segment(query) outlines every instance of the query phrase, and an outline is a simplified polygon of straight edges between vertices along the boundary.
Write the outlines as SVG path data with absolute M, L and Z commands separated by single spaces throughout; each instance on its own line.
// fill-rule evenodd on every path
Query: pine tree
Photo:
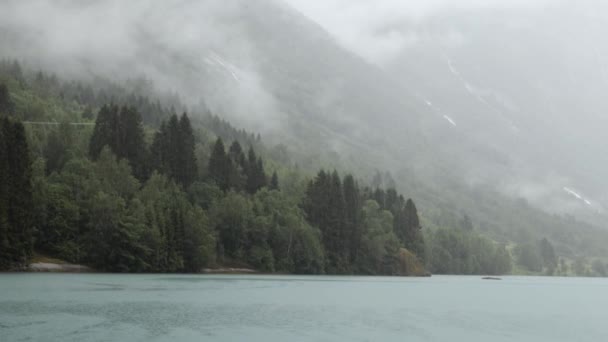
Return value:
M 359 250 L 361 235 L 361 219 L 360 217 L 362 204 L 360 192 L 357 184 L 353 176 L 349 174 L 344 177 L 343 184 L 343 188 L 345 204 L 345 229 L 349 244 L 349 249 L 348 253 L 351 264 L 355 262 Z
M 414 253 L 420 258 L 423 259 L 424 257 L 424 243 L 420 232 L 421 228 L 417 211 L 417 209 L 412 199 L 407 199 L 404 209 L 405 220 L 406 226 L 405 239 L 404 243 L 405 247 Z
M 268 182 L 268 181 L 264 168 L 263 160 L 260 156 L 257 161 L 256 172 L 256 186 L 257 190 L 256 191 L 261 189 L 262 188 L 267 186 Z
M 187 188 L 195 181 L 198 173 L 195 155 L 195 140 L 190 121 L 186 113 L 185 113 L 178 119 L 177 115 L 172 115 L 168 122 L 162 122 L 159 130 L 155 135 L 150 151 L 150 163 L 154 169 L 168 176 L 179 184 Z
M 233 167 L 232 172 L 230 176 L 230 181 L 231 185 L 236 191 L 240 191 L 244 189 L 246 185 L 247 176 L 246 175 L 246 170 L 247 162 L 243 151 L 241 146 L 239 142 L 235 140 L 230 146 L 228 155 L 231 161 Z
M 148 162 L 147 149 L 145 141 L 142 118 L 139 112 L 134 107 L 123 107 L 120 112 L 119 120 L 120 122 L 120 128 L 118 140 L 118 146 L 113 151 L 119 159 L 123 158 L 128 160 L 132 168 L 134 176 L 140 180 L 145 180 L 148 176 Z
M 255 194 L 259 190 L 267 185 L 268 181 L 265 173 L 262 159 L 256 156 L 254 149 L 250 146 L 248 153 L 246 168 L 246 173 L 247 177 L 246 184 L 246 191 L 251 194 Z
M 278 176 L 276 171 L 274 171 L 271 178 L 269 187 L 271 191 L 272 190 L 280 190 L 279 187 L 279 183 Z
M 250 146 L 248 151 L 248 155 L 246 167 L 246 191 L 251 194 L 254 194 L 258 190 L 257 185 L 257 157 L 254 150 L 252 146 Z
M 469 232 L 474 230 L 473 224 L 470 217 L 466 214 L 465 213 L 462 220 L 460 223 L 461 229 L 462 229 Z
M 213 148 L 209 161 L 209 175 L 212 180 L 224 191 L 229 190 L 230 186 L 230 175 L 232 172 L 232 164 L 226 153 L 225 149 L 224 144 L 221 138 L 218 138 Z
M 14 105 L 10 97 L 10 94 L 6 85 L 4 84 L 0 84 L 0 114 L 13 114 L 14 110 Z
M 167 148 L 166 144 L 168 140 L 168 134 L 165 122 L 162 122 L 158 131 L 154 135 L 153 141 L 150 150 L 150 165 L 152 170 L 155 170 L 163 174 L 167 174 L 168 170 L 167 166 L 165 162 L 167 157 Z
M 118 146 L 119 143 L 117 134 L 120 132 L 119 127 L 119 110 L 117 106 L 113 105 L 104 105 L 100 110 L 97 116 L 94 129 L 89 144 L 89 156 L 92 160 L 96 160 L 101 152 L 104 146 L 109 146 L 114 153 L 117 154 Z
M 179 145 L 178 165 L 175 166 L 180 175 L 177 178 L 178 183 L 182 184 L 186 188 L 193 183 L 196 178 L 198 172 L 195 155 L 195 140 L 193 130 L 189 119 L 186 113 L 183 113 L 179 121 L 178 141 Z
M 10 238 L 9 234 L 11 230 L 9 219 L 9 206 L 10 200 L 9 196 L 10 192 L 9 185 L 9 168 L 8 149 L 10 145 L 10 141 L 8 139 L 8 120 L 0 118 L 0 270 L 10 268 L 12 264 L 12 256 L 9 251 L 10 249 Z
M 33 251 L 33 216 L 30 210 L 33 206 L 32 185 L 31 181 L 32 170 L 24 128 L 21 123 L 14 123 L 5 118 L 0 123 L 1 139 L 0 147 L 3 147 L 3 152 L 0 152 L 0 176 L 3 184 L 0 188 L 0 202 L 2 206 L 0 210 L 0 243 L 3 248 L 0 251 L 0 268 L 9 268 L 13 266 L 23 266 L 31 256 Z
M 348 272 L 348 254 L 349 240 L 347 237 L 345 223 L 346 218 L 344 194 L 342 188 L 341 180 L 336 170 L 334 170 L 330 177 L 328 192 L 327 222 L 328 224 L 325 228 L 327 254 L 329 263 L 328 268 L 333 273 L 344 273 Z

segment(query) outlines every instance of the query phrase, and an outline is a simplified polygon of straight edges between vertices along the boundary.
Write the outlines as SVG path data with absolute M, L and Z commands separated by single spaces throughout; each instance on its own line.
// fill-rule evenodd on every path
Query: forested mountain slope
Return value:
M 6 4 L 3 20 L 0 29 L 4 55 L 22 60 L 31 65 L 90 85 L 84 95 L 94 93 L 90 114 L 114 100 L 118 103 L 136 105 L 149 129 L 158 128 L 173 107 L 178 114 L 189 108 L 192 123 L 223 125 L 206 114 L 211 112 L 249 130 L 262 132 L 266 147 L 254 146 L 277 164 L 295 167 L 309 175 L 323 168 L 355 173 L 362 183 L 375 187 L 391 188 L 394 184 L 400 192 L 415 199 L 422 215 L 422 226 L 432 229 L 463 227 L 465 213 L 475 230 L 515 251 L 515 247 L 547 239 L 554 245 L 558 255 L 568 261 L 606 259 L 608 232 L 575 218 L 548 213 L 516 196 L 506 195 L 501 183 L 517 176 L 517 164 L 508 153 L 496 146 L 502 132 L 480 132 L 476 135 L 454 129 L 459 120 L 451 122 L 428 104 L 438 100 L 425 96 L 429 83 L 438 84 L 446 76 L 437 71 L 432 60 L 444 58 L 441 54 L 425 57 L 418 74 L 397 63 L 388 71 L 371 64 L 342 47 L 322 28 L 285 4 L 277 1 L 209 0 L 200 2 L 170 1 L 154 8 L 141 1 L 134 1 L 119 11 L 106 3 L 80 3 L 65 1 L 54 7 L 44 2 L 25 6 Z M 101 22 L 84 36 L 67 34 L 77 30 L 83 18 L 95 18 Z M 43 11 L 63 20 L 60 28 L 33 14 Z M 257 136 L 233 132 L 242 145 L 257 144 Z M 125 85 L 149 98 L 128 97 L 115 83 Z M 199 170 L 206 170 L 210 149 L 200 149 Z M 460 102 L 445 101 L 440 108 L 460 109 Z M 469 94 L 458 94 L 457 100 L 467 103 Z M 439 99 L 443 99 L 443 91 L 430 88 Z M 57 111 L 61 121 L 72 115 Z M 43 92 L 54 88 L 32 84 Z M 45 113 L 41 103 L 32 113 Z M 483 139 L 496 136 L 496 145 Z M 214 135 L 204 131 L 200 132 L 209 139 Z M 54 97 L 61 98 L 62 94 L 55 90 Z M 48 77 L 40 82 L 52 82 L 52 77 Z M 478 173 L 485 177 L 470 177 Z

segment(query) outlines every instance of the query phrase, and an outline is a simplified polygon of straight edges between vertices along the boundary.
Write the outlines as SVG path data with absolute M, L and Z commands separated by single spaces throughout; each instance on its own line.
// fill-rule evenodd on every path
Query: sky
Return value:
M 311 0 L 284 0 L 303 14 L 319 24 L 328 31 L 344 46 L 374 64 L 381 66 L 392 61 L 400 52 L 425 38 L 418 31 L 404 30 L 398 25 L 406 21 L 414 25 L 429 17 L 445 11 L 463 10 L 468 11 L 495 9 L 532 9 L 548 5 L 552 1 L 544 0 Z M 445 37 L 449 39 L 457 37 L 459 33 L 449 32 L 454 37 Z M 554 3 L 561 0 L 553 0 Z

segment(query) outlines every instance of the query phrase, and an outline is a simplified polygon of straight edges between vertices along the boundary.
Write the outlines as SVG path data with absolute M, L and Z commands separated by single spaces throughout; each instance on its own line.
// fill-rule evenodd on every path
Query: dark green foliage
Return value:
M 247 163 L 245 155 L 239 142 L 234 140 L 230 146 L 228 156 L 230 160 L 231 167 L 229 170 L 229 181 L 231 188 L 237 191 L 241 191 L 245 188 L 246 182 L 246 177 Z
M 124 200 L 114 195 L 100 192 L 93 197 L 89 211 L 89 223 L 85 239 L 84 246 L 87 251 L 87 262 L 100 270 L 118 272 L 136 272 L 146 270 L 147 266 L 145 261 L 146 247 L 141 239 L 141 231 L 146 227 L 130 213 Z
M 46 161 L 46 173 L 49 174 L 53 172 L 61 170 L 65 163 L 71 158 L 70 154 L 74 141 L 72 129 L 71 125 L 68 123 L 62 123 L 57 130 L 53 130 L 49 135 L 48 139 L 43 151 L 43 155 Z
M 350 262 L 353 263 L 357 260 L 359 250 L 361 242 L 361 228 L 362 214 L 361 210 L 362 204 L 362 200 L 358 185 L 352 175 L 348 175 L 344 177 L 343 188 L 345 208 L 344 227 L 345 233 L 345 237 L 348 241 L 348 253 Z
M 112 105 L 104 105 L 99 111 L 97 116 L 94 130 L 89 145 L 89 157 L 94 160 L 96 160 L 101 152 L 104 146 L 110 147 L 113 151 L 117 151 L 119 142 L 118 136 L 119 128 L 118 129 L 119 121 L 119 110 L 118 106 Z
M 326 252 L 326 268 L 329 273 L 399 274 L 399 261 L 400 249 L 404 247 L 417 254 L 419 259 L 424 259 L 424 243 L 421 233 L 416 208 L 411 200 L 407 202 L 393 189 L 386 191 L 377 188 L 373 193 L 365 189 L 362 194 L 352 175 L 347 175 L 342 182 L 337 172 L 329 174 L 322 170 L 308 185 L 303 206 L 309 221 L 322 231 L 323 245 Z M 395 217 L 391 211 L 395 212 Z
M 124 107 L 120 108 L 115 105 L 104 105 L 100 110 L 97 116 L 95 127 L 89 145 L 89 155 L 91 159 L 96 160 L 104 146 L 108 146 L 115 155 L 120 159 L 124 159 L 128 160 L 136 177 L 141 180 L 145 180 L 148 174 L 147 159 L 147 148 L 145 144 L 143 128 L 141 116 L 133 107 Z
M 255 194 L 259 190 L 267 185 L 267 177 L 265 173 L 262 159 L 257 157 L 253 147 L 249 147 L 248 156 L 246 165 L 245 169 L 246 173 L 246 188 L 247 192 L 251 194 Z
M 425 241 L 428 252 L 426 263 L 429 270 L 434 273 L 447 274 L 484 274 L 497 275 L 509 273 L 511 270 L 511 256 L 504 246 L 498 245 L 487 239 L 468 231 L 457 229 L 438 229 L 427 234 Z
M 210 211 L 212 225 L 218 233 L 218 259 L 221 261 L 231 261 L 241 259 L 245 256 L 247 244 L 250 242 L 246 240 L 248 230 L 253 224 L 254 217 L 252 204 L 244 196 L 230 191 L 223 199 L 214 204 Z
M 209 168 L 208 173 L 211 180 L 223 191 L 229 190 L 231 185 L 231 176 L 233 173 L 233 166 L 232 162 L 226 153 L 222 138 L 218 138 L 213 147 L 209 162 Z
M 397 192 L 391 174 L 379 171 L 372 187 L 360 189 L 354 177 L 348 175 L 341 179 L 337 172 L 320 172 L 306 189 L 306 173 L 289 164 L 290 160 L 301 163 L 308 162 L 288 152 L 274 153 L 261 144 L 260 138 L 234 127 L 209 113 L 190 117 L 173 113 L 184 108 L 174 96 L 148 98 L 155 93 L 145 81 L 137 80 L 125 87 L 102 81 L 95 84 L 59 81 L 55 76 L 41 73 L 21 83 L 9 80 L 19 117 L 72 122 L 92 119 L 94 111 L 100 109 L 89 147 L 91 160 L 84 158 L 82 139 L 89 133 L 84 129 L 61 126 L 47 137 L 32 130 L 30 137 L 35 155 L 46 159 L 47 175 L 43 158 L 37 158 L 32 213 L 35 219 L 37 250 L 69 261 L 87 263 L 101 270 L 155 272 L 198 272 L 202 267 L 227 266 L 249 267 L 264 271 L 303 273 L 409 274 L 428 254 L 433 271 L 451 273 L 500 273 L 510 268 L 510 254 L 504 247 L 458 228 L 458 217 L 451 226 L 455 235 L 444 239 L 440 229 L 426 229 L 432 251 L 425 250 L 416 206 Z M 146 151 L 143 123 L 157 129 L 149 155 Z M 268 178 L 260 155 L 277 156 L 272 161 L 273 174 Z M 32 103 L 21 91 L 28 88 L 39 103 Z M 211 136 L 222 137 L 213 144 L 208 143 Z M 429 199 L 420 198 L 426 210 Z M 222 140 L 231 142 L 227 152 Z M 0 193 L 7 193 L 7 185 L 0 188 Z M 54 116 L 58 111 L 64 113 L 58 120 Z M 479 221 L 480 230 L 489 223 Z M 279 182 L 277 171 L 282 177 L 279 192 Z M 120 105 L 105 105 L 109 101 Z
M 417 209 L 413 201 L 409 199 L 403 204 L 403 198 L 398 199 L 393 207 L 394 219 L 394 229 L 397 236 L 403 245 L 403 246 L 423 259 L 425 254 L 423 237 L 420 230 L 421 230 Z
M 152 165 L 154 169 L 167 175 L 185 188 L 186 188 L 195 181 L 198 173 L 195 155 L 195 140 L 193 130 L 188 116 L 185 113 L 178 119 L 177 115 L 172 115 L 168 122 L 163 122 L 160 127 L 159 131 L 155 134 L 151 149 L 151 155 Z
M 280 190 L 278 176 L 276 171 L 274 171 L 271 177 L 271 179 L 269 185 L 269 189 L 272 190 Z
M 526 243 L 521 245 L 516 248 L 516 257 L 518 264 L 525 267 L 528 271 L 535 272 L 541 272 L 544 270 L 547 275 L 553 275 L 558 266 L 558 260 L 552 245 L 545 237 L 536 243 Z
M 34 215 L 30 212 L 34 205 L 32 189 L 32 168 L 23 125 L 18 122 L 13 122 L 6 118 L 0 118 L 0 258 L 0 269 L 7 269 L 24 266 L 33 251 L 33 237 Z
M 6 85 L 1 83 L 0 84 L 0 114 L 13 114 L 14 112 L 14 104 L 11 99 L 9 91 Z

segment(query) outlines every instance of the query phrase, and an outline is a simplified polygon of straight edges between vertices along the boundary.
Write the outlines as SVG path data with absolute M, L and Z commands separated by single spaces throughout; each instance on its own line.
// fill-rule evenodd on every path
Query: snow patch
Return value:
M 454 120 L 448 116 L 447 115 L 443 115 L 443 116 L 449 123 L 455 127 L 457 126 Z
M 570 188 L 566 187 L 563 187 L 563 190 L 567 193 L 590 206 L 592 206 L 592 202 L 584 197 L 574 190 Z
M 235 81 L 239 82 L 241 81 L 238 75 L 239 69 L 234 65 L 226 61 L 216 53 L 212 52 L 209 57 L 207 57 L 203 60 L 209 65 L 219 67 L 229 72 L 232 77 Z

